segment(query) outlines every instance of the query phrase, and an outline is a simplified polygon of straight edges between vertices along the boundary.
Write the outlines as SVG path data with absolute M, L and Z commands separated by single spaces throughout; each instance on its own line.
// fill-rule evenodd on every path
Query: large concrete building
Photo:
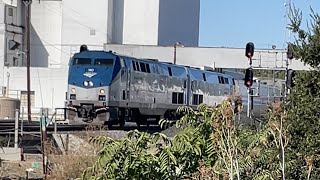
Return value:
M 116 44 L 130 44 L 171 46 L 177 42 L 181 42 L 186 46 L 198 46 L 199 32 L 199 22 L 200 0 L 122 0 L 97 0 L 93 2 L 85 0 L 39 1 L 34 0 L 31 4 L 31 23 L 30 27 L 31 55 L 31 79 L 32 103 L 33 111 L 37 111 L 41 107 L 48 108 L 63 107 L 64 103 L 67 84 L 68 61 L 73 54 L 78 51 L 81 44 L 87 44 L 90 49 L 102 50 L 105 43 Z M 21 99 L 22 108 L 26 106 L 26 83 L 26 35 L 25 31 L 26 3 L 30 0 L 0 0 L 0 86 L 4 87 L 9 86 L 11 96 Z
M 85 44 L 91 49 L 100 50 L 111 50 L 123 54 L 147 58 L 158 58 L 165 61 L 173 61 L 173 45 L 178 41 L 185 46 L 177 48 L 177 63 L 186 65 L 199 66 L 208 66 L 224 68 L 243 68 L 246 64 L 243 49 L 225 48 L 198 48 L 199 30 L 200 0 L 97 0 L 93 1 L 83 0 L 58 0 L 54 1 L 48 0 L 34 0 L 31 5 L 31 82 L 32 99 L 31 103 L 33 112 L 39 112 L 40 107 L 53 109 L 57 107 L 63 107 L 67 85 L 68 61 L 73 54 L 79 51 L 80 45 Z M 26 95 L 27 85 L 26 81 L 25 22 L 26 10 L 26 3 L 30 0 L 0 0 L 0 87 L 9 87 L 10 96 L 21 99 L 22 108 L 27 106 Z M 285 55 L 283 51 L 271 50 L 261 50 L 257 58 L 271 61 L 275 59 L 282 63 Z M 292 66 L 297 69 L 306 68 L 295 61 Z

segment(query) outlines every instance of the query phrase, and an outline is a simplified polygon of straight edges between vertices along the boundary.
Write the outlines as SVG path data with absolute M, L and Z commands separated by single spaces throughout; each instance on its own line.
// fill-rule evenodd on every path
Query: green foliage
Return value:
M 288 132 L 291 137 L 288 146 L 288 161 L 292 163 L 287 170 L 287 177 L 291 179 L 320 179 L 320 160 L 319 162 L 320 153 L 319 149 L 320 145 L 319 139 L 320 139 L 319 131 L 320 127 L 320 110 L 320 78 L 319 66 L 320 64 L 320 16 L 311 9 L 311 19 L 309 22 L 307 31 L 301 28 L 302 14 L 299 10 L 293 8 L 291 16 L 291 23 L 289 27 L 296 36 L 295 42 L 290 44 L 296 58 L 298 58 L 306 64 L 311 66 L 314 70 L 306 72 L 302 72 L 297 75 L 295 79 L 296 83 L 295 87 L 291 91 L 286 106 L 289 124 Z
M 290 23 L 289 28 L 295 35 L 296 39 L 294 43 L 289 43 L 289 44 L 294 52 L 294 54 L 295 58 L 299 59 L 306 64 L 309 65 L 316 70 L 319 70 L 320 60 L 320 16 L 311 9 L 311 15 L 310 13 L 311 20 L 308 24 L 308 29 L 306 30 L 302 29 L 301 26 L 302 19 L 302 15 L 301 11 L 296 9 L 292 9 L 291 12 L 291 25 Z
M 296 165 L 292 167 L 288 173 L 293 178 L 302 179 L 306 179 L 308 172 L 308 168 L 312 165 L 313 169 L 311 177 L 313 179 L 320 179 L 320 162 L 318 158 L 320 154 L 320 141 L 319 143 L 320 135 L 320 123 L 319 119 L 320 115 L 320 92 L 320 72 L 316 71 L 312 71 L 310 72 L 300 73 L 296 79 L 296 86 L 292 90 L 289 96 L 287 107 L 290 124 L 289 131 L 291 136 L 293 137 L 289 145 L 290 153 L 290 157 Z M 307 159 L 312 158 L 313 163 L 308 165 Z
M 116 140 L 102 136 L 96 137 L 91 139 L 91 143 L 101 148 L 96 163 L 83 173 L 83 179 L 186 179 L 191 178 L 200 168 L 210 169 L 210 177 L 220 178 L 257 179 L 277 179 L 281 177 L 279 161 L 281 157 L 279 153 L 280 151 L 277 145 L 278 133 L 272 133 L 272 128 L 277 127 L 279 123 L 273 125 L 268 125 L 260 131 L 244 128 L 239 131 L 234 124 L 234 115 L 233 108 L 230 101 L 225 101 L 216 107 L 211 107 L 201 103 L 196 110 L 189 107 L 181 107 L 177 110 L 185 115 L 175 124 L 179 128 L 183 128 L 180 132 L 171 139 L 160 133 L 150 134 L 136 131 L 131 131 L 126 139 Z M 279 117 L 274 117 L 273 123 L 278 121 Z

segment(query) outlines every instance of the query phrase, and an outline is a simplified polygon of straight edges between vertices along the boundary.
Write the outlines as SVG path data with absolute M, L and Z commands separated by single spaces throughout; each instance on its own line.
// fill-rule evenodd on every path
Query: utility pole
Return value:
M 23 0 L 23 4 L 24 3 L 26 8 L 25 9 L 25 24 L 26 32 L 25 30 L 26 40 L 26 47 L 27 65 L 26 63 L 27 69 L 27 99 L 28 117 L 28 123 L 31 123 L 31 108 L 30 85 L 30 13 L 30 6 L 32 2 L 32 0 Z

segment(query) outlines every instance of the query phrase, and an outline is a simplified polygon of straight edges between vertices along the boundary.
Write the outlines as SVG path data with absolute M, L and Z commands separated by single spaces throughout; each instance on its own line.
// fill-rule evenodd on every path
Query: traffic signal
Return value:
M 287 58 L 291 60 L 293 59 L 293 49 L 291 45 L 289 43 L 287 50 Z
M 290 69 L 289 69 L 287 73 L 287 81 L 286 84 L 288 89 L 289 87 L 289 89 L 293 87 L 294 87 L 294 82 L 295 74 L 296 74 L 294 70 Z
M 251 59 L 254 54 L 254 44 L 251 42 L 250 42 L 246 44 L 245 56 Z
M 251 68 L 247 68 L 245 72 L 245 78 L 244 85 L 248 87 L 251 87 L 253 83 L 253 72 Z

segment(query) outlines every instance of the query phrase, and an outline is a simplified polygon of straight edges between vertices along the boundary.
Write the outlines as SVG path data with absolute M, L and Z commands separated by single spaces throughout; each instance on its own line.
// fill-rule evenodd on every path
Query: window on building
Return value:
M 8 8 L 8 16 L 11 16 L 12 18 L 13 14 L 13 8 Z
M 13 58 L 13 66 L 18 66 L 18 58 L 14 57 Z
M 28 106 L 27 91 L 21 91 L 20 96 L 20 102 L 22 107 L 26 107 Z M 35 105 L 35 93 L 36 92 L 32 91 L 30 93 L 31 107 L 34 107 Z
M 92 36 L 96 35 L 96 33 L 95 29 L 90 29 L 90 35 Z

